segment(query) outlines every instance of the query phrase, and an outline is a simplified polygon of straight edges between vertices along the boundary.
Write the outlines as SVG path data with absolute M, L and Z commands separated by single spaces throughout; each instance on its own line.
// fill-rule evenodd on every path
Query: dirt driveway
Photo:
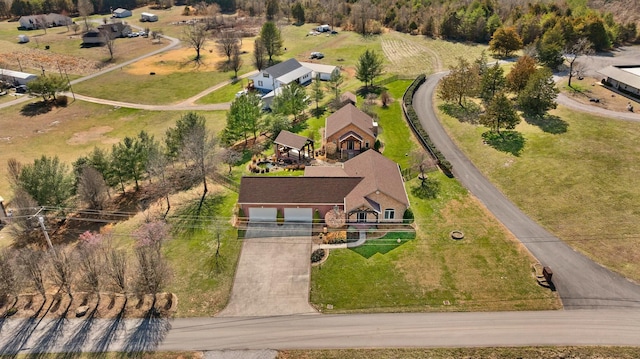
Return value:
M 221 317 L 254 316 L 273 316 L 318 313 L 309 305 L 310 266 L 311 244 L 311 224 L 297 223 L 286 223 L 280 226 L 273 224 L 250 225 L 245 237 L 229 303 L 225 309 L 216 316 Z

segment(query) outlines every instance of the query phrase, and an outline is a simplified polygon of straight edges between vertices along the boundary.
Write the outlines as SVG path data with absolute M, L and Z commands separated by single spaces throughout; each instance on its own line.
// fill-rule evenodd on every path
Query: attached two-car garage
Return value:
M 284 221 L 287 222 L 306 222 L 304 223 L 312 222 L 313 218 L 313 212 L 312 208 L 284 208 Z M 278 213 L 276 208 L 251 207 L 248 214 L 250 222 L 276 222 Z

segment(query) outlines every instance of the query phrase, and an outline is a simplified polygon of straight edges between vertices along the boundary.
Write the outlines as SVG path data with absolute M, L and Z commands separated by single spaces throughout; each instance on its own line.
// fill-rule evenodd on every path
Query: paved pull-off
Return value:
M 311 224 L 296 223 L 272 224 L 265 223 L 257 226 L 250 224 L 245 237 L 235 277 L 231 295 L 228 306 L 216 316 L 223 317 L 278 316 L 300 314 L 318 314 L 309 303 L 311 236 Z
M 420 87 L 414 96 L 413 105 L 422 125 L 436 146 L 452 164 L 455 177 L 493 213 L 528 249 L 544 266 L 549 266 L 554 272 L 553 281 L 565 308 L 569 309 L 588 308 L 635 307 L 640 309 L 640 287 L 621 276 L 597 264 L 583 255 L 577 252 L 532 220 L 509 200 L 486 178 L 451 140 L 438 120 L 434 110 L 432 101 L 436 84 L 446 73 L 438 73 L 428 77 L 426 82 Z

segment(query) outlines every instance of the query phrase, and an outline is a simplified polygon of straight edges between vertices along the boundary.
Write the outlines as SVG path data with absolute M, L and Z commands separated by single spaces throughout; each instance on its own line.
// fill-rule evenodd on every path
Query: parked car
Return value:
M 21 93 L 23 94 L 28 92 L 28 89 L 26 85 L 19 85 L 15 87 L 15 92 L 17 93 Z
M 323 54 L 320 52 L 312 52 L 310 56 L 310 59 L 320 59 L 324 58 L 324 54 Z

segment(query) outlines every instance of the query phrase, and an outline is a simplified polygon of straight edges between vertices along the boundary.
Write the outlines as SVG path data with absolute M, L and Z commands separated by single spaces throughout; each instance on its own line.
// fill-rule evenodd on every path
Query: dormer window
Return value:
M 263 77 L 268 78 L 269 78 L 269 74 L 267 73 L 263 73 Z

